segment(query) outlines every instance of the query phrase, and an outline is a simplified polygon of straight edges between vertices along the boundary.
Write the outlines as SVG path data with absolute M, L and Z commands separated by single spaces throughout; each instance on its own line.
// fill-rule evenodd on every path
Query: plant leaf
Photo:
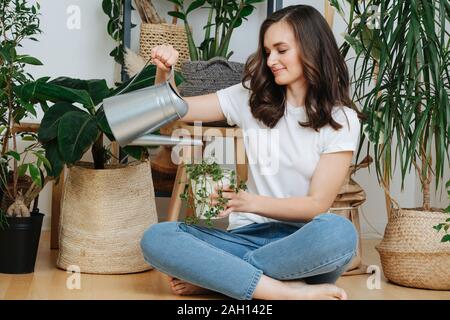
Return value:
M 32 179 L 34 183 L 40 187 L 42 187 L 42 181 L 40 171 L 34 164 L 30 163 L 29 162 L 28 167 L 29 171 Z
M 25 175 L 28 168 L 28 164 L 23 164 L 18 167 L 18 175 L 19 177 L 23 177 Z
M 36 58 L 27 55 L 23 55 L 21 56 L 17 56 L 17 60 L 15 61 L 22 63 L 33 65 L 43 65 L 43 63 L 39 60 Z
M 175 11 L 169 11 L 168 14 L 169 15 L 173 17 L 174 17 L 178 18 L 182 20 L 186 20 L 186 19 L 185 15 L 181 12 Z
M 58 135 L 57 139 L 58 143 L 58 149 L 64 161 L 69 164 L 73 164 L 77 161 L 80 160 L 85 153 L 97 139 L 100 133 L 97 126 L 97 123 L 94 117 L 87 113 L 88 112 L 78 111 L 72 111 L 65 114 L 60 120 L 58 127 Z
M 15 160 L 20 161 L 20 154 L 15 151 L 11 150 L 6 153 L 4 154 L 7 155 L 8 155 L 14 158 Z
M 186 11 L 186 15 L 192 11 L 204 5 L 206 1 L 207 0 L 198 0 L 194 1 L 189 5 L 187 10 Z
M 96 79 L 84 80 L 66 77 L 59 77 L 49 82 L 49 83 L 67 88 L 79 90 L 84 90 L 88 93 L 92 100 L 95 105 L 99 103 L 109 95 L 111 90 L 107 86 L 106 80 L 102 79 Z
M 72 103 L 78 102 L 87 107 L 93 107 L 95 106 L 91 98 L 88 93 L 84 90 L 77 90 L 56 85 L 51 83 L 47 83 L 39 81 L 35 81 L 23 85 L 17 86 L 13 88 L 14 92 L 21 98 L 26 101 L 30 100 L 39 101 L 50 101 L 55 102 L 62 101 Z
M 38 132 L 38 138 L 42 143 L 46 143 L 56 138 L 58 134 L 58 126 L 61 119 L 66 113 L 76 111 L 80 111 L 80 109 L 66 102 L 59 102 L 51 106 L 47 112 L 46 111 L 41 122 L 40 128 Z
M 61 156 L 59 152 L 58 147 L 57 140 L 55 139 L 43 145 L 43 146 L 45 150 L 45 156 L 49 161 L 51 165 L 51 168 L 47 168 L 47 173 L 49 176 L 57 178 L 60 174 L 62 170 L 64 167 L 64 161 Z

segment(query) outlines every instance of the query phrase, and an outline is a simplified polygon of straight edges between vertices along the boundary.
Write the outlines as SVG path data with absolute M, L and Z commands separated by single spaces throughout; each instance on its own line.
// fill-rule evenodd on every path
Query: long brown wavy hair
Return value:
M 276 11 L 263 22 L 260 31 L 258 49 L 246 62 L 244 76 L 242 82 L 245 88 L 250 89 L 251 93 L 249 103 L 253 116 L 272 129 L 284 114 L 286 101 L 286 88 L 275 83 L 274 76 L 267 64 L 267 55 L 264 48 L 264 37 L 266 32 L 271 25 L 283 21 L 290 25 L 295 35 L 299 49 L 304 76 L 307 84 L 307 93 L 305 99 L 305 108 L 308 118 L 307 122 L 298 122 L 302 127 L 310 127 L 317 131 L 322 127 L 329 124 L 336 130 L 343 127 L 332 118 L 332 110 L 333 106 L 341 105 L 349 107 L 356 111 L 360 119 L 364 118 L 363 114 L 359 112 L 349 96 L 349 76 L 346 63 L 338 48 L 333 34 L 325 19 L 317 10 L 310 6 L 304 5 L 295 5 Z M 249 86 L 245 83 L 249 81 Z

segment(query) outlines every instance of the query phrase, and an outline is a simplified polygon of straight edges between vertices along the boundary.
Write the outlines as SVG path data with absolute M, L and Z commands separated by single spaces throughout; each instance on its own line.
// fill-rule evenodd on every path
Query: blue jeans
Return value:
M 215 291 L 236 299 L 251 299 L 262 274 L 278 280 L 302 279 L 308 284 L 334 283 L 344 271 L 356 253 L 358 237 L 354 226 L 347 218 L 327 213 L 316 216 L 311 222 L 293 225 L 280 222 L 256 223 L 228 231 L 176 222 L 165 222 L 152 225 L 143 235 L 141 246 L 145 260 L 155 268 L 164 273 L 210 290 Z

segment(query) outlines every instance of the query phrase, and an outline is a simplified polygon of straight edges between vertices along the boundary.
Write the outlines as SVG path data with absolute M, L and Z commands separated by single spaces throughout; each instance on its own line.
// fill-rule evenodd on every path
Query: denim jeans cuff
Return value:
M 254 291 L 262 275 L 262 270 L 256 269 L 254 273 L 250 284 L 243 299 L 244 300 L 251 300 L 253 296 Z

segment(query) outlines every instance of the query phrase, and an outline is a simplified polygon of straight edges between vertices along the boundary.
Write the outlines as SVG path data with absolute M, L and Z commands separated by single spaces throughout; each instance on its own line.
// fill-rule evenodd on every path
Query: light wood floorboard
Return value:
M 181 297 L 172 294 L 168 285 L 167 276 L 156 270 L 133 274 L 121 275 L 103 275 L 81 274 L 81 289 L 67 290 L 66 282 L 70 274 L 55 267 L 57 251 L 49 249 L 50 236 L 49 232 L 43 232 L 34 274 L 14 275 L 0 274 L 0 299 L 83 299 L 87 300 L 104 299 L 144 299 L 149 300 L 178 299 L 227 299 L 227 297 L 217 294 L 197 296 L 187 296 Z M 381 281 L 381 289 L 369 290 L 366 284 L 369 274 L 363 275 L 341 277 L 336 284 L 345 289 L 349 295 L 349 299 L 429 299 L 450 300 L 450 291 L 439 291 L 425 290 L 403 287 L 387 282 L 382 274 Z M 365 264 L 381 266 L 378 254 L 373 247 L 381 240 L 363 240 L 363 258 Z

